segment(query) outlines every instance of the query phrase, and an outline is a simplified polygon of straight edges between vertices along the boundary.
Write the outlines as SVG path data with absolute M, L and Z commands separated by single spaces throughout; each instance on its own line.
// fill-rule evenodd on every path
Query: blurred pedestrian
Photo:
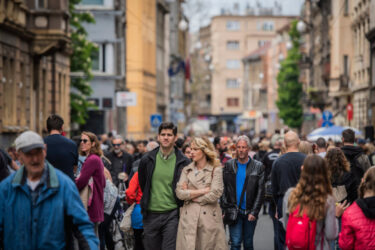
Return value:
M 313 148 L 311 143 L 307 141 L 301 141 L 298 148 L 299 152 L 300 152 L 306 155 L 313 154 Z
M 158 139 L 161 146 L 146 154 L 141 160 L 138 171 L 138 176 L 141 189 L 143 193 L 141 201 L 141 208 L 143 217 L 144 237 L 144 245 L 146 250 L 176 250 L 176 240 L 179 215 L 179 209 L 182 205 L 182 201 L 178 199 L 175 193 L 177 181 L 178 181 L 183 168 L 191 162 L 174 146 L 177 137 L 177 128 L 173 123 L 165 122 L 159 126 L 158 133 Z
M 272 191 L 274 200 L 276 204 L 277 208 L 276 216 L 279 220 L 283 215 L 282 204 L 285 193 L 290 187 L 295 187 L 300 177 L 301 171 L 301 167 L 306 156 L 305 154 L 298 152 L 298 149 L 300 142 L 298 135 L 294 131 L 290 131 L 284 135 L 284 142 L 286 150 L 286 153 L 281 156 L 274 162 L 271 173 Z M 277 236 L 278 240 L 278 249 L 284 249 L 285 243 L 285 231 L 282 225 L 278 221 L 278 232 Z
M 190 143 L 185 143 L 182 148 L 182 152 L 188 159 L 192 159 L 192 152 L 191 148 Z
M 222 205 L 224 212 L 224 223 L 229 224 L 230 240 L 232 250 L 240 250 L 242 243 L 245 250 L 253 249 L 253 238 L 259 212 L 263 203 L 265 190 L 264 181 L 264 167 L 262 163 L 250 158 L 248 154 L 250 149 L 250 141 L 248 137 L 244 135 L 238 137 L 236 143 L 237 159 L 231 159 L 225 164 L 223 172 L 224 187 L 224 191 L 222 199 Z
M 231 159 L 231 158 L 227 153 L 228 149 L 227 144 L 227 142 L 224 137 L 223 137 L 218 136 L 214 138 L 214 142 L 213 143 L 218 156 L 219 156 L 220 161 L 223 166 L 227 161 Z
M 375 167 L 371 167 L 365 174 L 359 188 L 359 199 L 348 208 L 347 208 L 342 217 L 342 229 L 339 238 L 339 245 L 342 250 L 360 249 L 363 250 L 371 250 L 375 249 L 375 178 Z
M 46 152 L 43 139 L 37 133 L 30 131 L 26 131 L 16 138 L 15 142 L 17 151 L 24 166 L 6 179 L 0 185 L 0 248 L 9 249 L 72 249 L 72 242 L 67 241 L 68 237 L 74 231 L 76 235 L 79 235 L 78 240 L 79 246 L 83 249 L 97 249 L 99 243 L 94 233 L 93 226 L 83 206 L 76 188 L 71 179 L 59 170 L 54 168 L 45 160 Z M 71 220 L 73 227 L 67 227 L 66 223 L 67 219 Z
M 133 162 L 133 157 L 129 154 L 121 149 L 121 147 L 125 142 L 122 136 L 118 135 L 113 137 L 111 142 L 112 146 L 112 150 L 108 153 L 105 155 L 109 160 L 111 163 L 109 170 L 111 174 L 114 185 L 118 187 L 119 183 L 119 181 L 118 177 L 120 173 L 125 173 L 125 181 L 128 181 L 128 178 L 130 174 Z
M 67 138 L 62 135 L 63 129 L 64 121 L 62 117 L 56 114 L 51 114 L 47 119 L 46 124 L 49 135 L 43 139 L 47 147 L 47 154 L 46 159 L 56 168 L 60 170 L 67 175 L 74 181 L 74 170 L 77 169 L 78 161 L 78 149 L 76 144 L 71 140 Z
M 329 250 L 332 243 L 338 235 L 338 228 L 335 215 L 336 213 L 335 201 L 332 195 L 332 190 L 327 165 L 324 159 L 317 155 L 308 155 L 303 163 L 301 176 L 295 188 L 290 188 L 285 194 L 283 202 L 283 213 L 282 220 L 287 230 L 291 229 L 288 224 L 289 217 L 296 212 L 298 217 L 306 214 L 312 226 L 315 220 L 316 223 L 316 229 L 315 240 L 312 245 L 314 245 L 316 250 Z M 287 236 L 290 233 L 296 233 L 296 231 L 290 232 L 287 231 Z M 299 235 L 290 235 L 294 238 Z M 304 242 L 311 243 L 307 241 L 306 237 Z M 286 242 L 288 247 L 289 241 Z
M 98 236 L 99 223 L 104 221 L 104 190 L 106 183 L 104 175 L 104 166 L 101 159 L 102 151 L 100 147 L 100 144 L 95 134 L 85 131 L 81 133 L 80 148 L 81 154 L 86 155 L 86 158 L 81 170 L 79 177 L 75 180 L 78 190 L 82 190 L 88 185 L 92 186 L 92 197 L 89 202 L 87 210 L 91 221 L 95 224 L 95 234 Z M 92 179 L 92 184 L 90 180 L 90 179 Z
M 178 229 L 176 249 L 218 249 L 228 249 L 225 234 L 220 205 L 218 201 L 223 192 L 223 183 L 222 168 L 220 162 L 217 158 L 214 146 L 207 138 L 194 138 L 191 144 L 193 162 L 183 169 L 181 176 L 177 185 L 176 192 L 177 197 L 185 202 L 181 209 Z
M 328 146 L 325 139 L 323 137 L 319 137 L 316 142 L 317 148 L 317 154 L 323 158 L 324 158 L 327 152 L 327 146 Z

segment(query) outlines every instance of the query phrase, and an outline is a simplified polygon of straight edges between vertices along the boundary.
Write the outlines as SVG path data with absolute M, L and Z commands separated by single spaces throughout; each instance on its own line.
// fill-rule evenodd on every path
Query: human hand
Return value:
M 350 205 L 347 201 L 346 199 L 344 202 L 340 203 L 336 203 L 336 217 L 341 217 L 344 212 Z
M 248 216 L 248 221 L 255 221 L 256 219 L 256 217 L 254 215 L 250 214 Z
M 188 188 L 188 186 L 186 182 L 182 183 L 182 187 L 181 185 L 182 190 L 187 190 Z
M 277 220 L 278 218 L 278 212 L 276 210 L 274 218 L 275 217 Z
M 206 194 L 210 192 L 210 187 L 207 187 L 203 189 L 203 194 Z

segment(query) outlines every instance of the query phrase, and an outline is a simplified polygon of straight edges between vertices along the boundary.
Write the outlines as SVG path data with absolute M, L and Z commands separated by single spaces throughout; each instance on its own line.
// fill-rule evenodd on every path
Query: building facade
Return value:
M 371 56 L 370 63 L 370 86 L 369 113 L 369 118 L 368 116 L 370 127 L 368 128 L 370 135 L 372 130 L 372 134 L 374 133 L 375 121 L 375 1 L 371 0 L 370 7 L 370 25 L 369 29 L 370 29 L 367 35 L 367 37 L 370 43 L 370 58 Z
M 95 19 L 95 24 L 87 23 L 83 25 L 88 34 L 88 39 L 95 43 L 98 47 L 98 51 L 91 56 L 93 77 L 90 83 L 93 90 L 90 100 L 94 102 L 98 107 L 98 109 L 89 111 L 89 118 L 82 129 L 91 131 L 97 134 L 106 133 L 112 131 L 123 135 L 126 134 L 126 117 L 125 108 L 116 106 L 116 92 L 126 90 L 125 79 L 125 2 L 117 0 L 83 0 L 75 11 L 90 11 L 93 15 Z
M 67 0 L 24 1 L 14 0 L 1 1 L 0 8 L 0 145 L 10 145 L 18 134 L 26 130 L 32 130 L 44 135 L 46 131 L 46 120 L 49 115 L 55 113 L 60 114 L 65 120 L 64 130 L 70 132 L 70 61 L 69 57 L 71 52 L 69 33 L 69 17 Z
M 211 104 L 211 114 L 216 117 L 220 125 L 217 129 L 217 132 L 235 131 L 236 125 L 233 120 L 245 111 L 244 106 L 243 94 L 244 86 L 242 79 L 244 75 L 244 67 L 241 61 L 244 56 L 271 41 L 277 36 L 276 31 L 291 21 L 295 17 L 285 16 L 275 16 L 271 15 L 265 16 L 253 16 L 255 15 L 239 16 L 232 15 L 228 16 L 217 16 L 212 18 L 210 34 L 211 32 L 212 60 L 211 67 L 212 71 Z

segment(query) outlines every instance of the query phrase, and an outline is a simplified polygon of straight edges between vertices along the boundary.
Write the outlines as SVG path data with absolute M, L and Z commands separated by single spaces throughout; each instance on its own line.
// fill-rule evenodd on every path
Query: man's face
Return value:
M 246 160 L 248 157 L 249 147 L 245 141 L 241 140 L 237 143 L 236 148 L 236 154 L 238 159 L 241 160 Z
M 112 139 L 112 143 L 114 151 L 116 154 L 120 153 L 122 149 L 121 150 L 121 146 L 125 143 L 120 139 L 114 139 L 113 141 Z
M 21 150 L 19 154 L 21 160 L 25 167 L 28 173 L 29 174 L 33 176 L 37 176 L 42 174 L 44 167 L 44 162 L 46 155 L 46 150 L 41 148 L 37 148 L 25 153 L 24 154 Z
M 219 150 L 221 152 L 226 152 L 227 150 L 227 141 L 223 138 L 220 139 Z
M 138 151 L 139 153 L 143 153 L 147 150 L 146 149 L 143 143 L 139 143 L 137 146 Z
M 168 148 L 172 147 L 177 139 L 177 135 L 175 136 L 172 129 L 162 129 L 159 135 L 158 136 L 158 140 L 162 148 Z

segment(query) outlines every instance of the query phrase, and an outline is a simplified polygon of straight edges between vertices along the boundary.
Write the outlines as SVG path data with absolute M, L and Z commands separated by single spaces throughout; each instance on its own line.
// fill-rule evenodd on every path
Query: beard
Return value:
M 117 154 L 121 152 L 121 149 L 117 148 L 119 149 L 114 149 L 114 152 Z
M 226 146 L 224 149 L 220 148 L 219 150 L 220 154 L 222 154 L 226 152 L 228 152 L 226 151 L 228 150 Z

